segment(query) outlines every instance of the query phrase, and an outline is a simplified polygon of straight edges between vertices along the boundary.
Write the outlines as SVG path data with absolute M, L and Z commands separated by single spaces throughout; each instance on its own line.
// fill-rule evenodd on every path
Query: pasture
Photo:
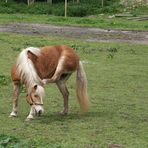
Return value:
M 142 21 L 132 20 L 128 20 L 128 18 L 124 17 L 114 17 L 114 15 L 104 14 L 96 15 L 88 17 L 69 17 L 65 18 L 60 16 L 42 15 L 36 15 L 32 14 L 30 17 L 30 14 L 17 14 L 19 13 L 13 14 L 4 14 L 0 13 L 0 24 L 15 23 L 27 23 L 25 22 L 34 23 L 39 23 L 50 24 L 54 24 L 64 26 L 64 25 L 71 26 L 91 27 L 94 27 L 108 29 L 117 29 L 142 30 L 148 30 L 148 27 L 147 20 Z M 146 15 L 148 13 L 147 11 Z M 148 10 L 147 8 L 146 10 Z
M 147 138 L 148 140 L 148 125 L 147 127 L 148 119 L 148 67 L 148 45 L 125 43 L 109 43 L 83 42 L 79 40 L 74 40 L 55 37 L 41 36 L 23 35 L 11 33 L 0 33 L 0 147 L 16 147 L 26 148 L 31 147 L 46 148 L 77 148 L 75 147 L 92 148 L 122 147 L 129 148 L 148 148 Z M 22 88 L 19 105 L 19 112 L 17 118 L 10 118 L 8 117 L 12 107 L 12 88 L 10 74 L 11 65 L 13 64 L 16 57 L 20 51 L 20 49 L 30 46 L 38 46 L 51 45 L 55 44 L 66 44 L 74 48 L 79 54 L 84 65 L 88 80 L 88 91 L 91 104 L 88 113 L 83 115 L 79 114 L 79 107 L 76 99 L 75 90 L 75 77 L 73 75 L 68 82 L 68 86 L 70 93 L 70 112 L 68 116 L 61 116 L 56 113 L 63 108 L 63 102 L 62 97 L 58 90 L 54 84 L 49 84 L 46 88 L 46 96 L 44 102 L 45 113 L 40 117 L 36 117 L 32 122 L 24 122 L 25 118 L 28 113 L 30 108 L 25 99 L 26 94 L 24 88 Z

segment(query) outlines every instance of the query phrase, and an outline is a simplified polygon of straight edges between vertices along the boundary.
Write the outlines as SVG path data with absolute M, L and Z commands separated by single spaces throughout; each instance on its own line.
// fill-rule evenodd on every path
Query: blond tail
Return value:
M 77 70 L 77 79 L 76 83 L 77 87 L 76 88 L 77 96 L 80 106 L 80 108 L 82 112 L 86 112 L 88 109 L 89 101 L 87 91 L 87 80 L 85 72 L 81 61 L 79 62 L 79 66 Z

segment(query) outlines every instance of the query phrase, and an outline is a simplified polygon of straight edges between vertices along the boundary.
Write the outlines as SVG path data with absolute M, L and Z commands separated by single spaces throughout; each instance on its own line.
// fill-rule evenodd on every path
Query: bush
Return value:
M 59 16 L 64 16 L 64 0 L 61 0 L 61 2 L 57 1 L 54 1 L 54 4 L 51 5 L 46 2 L 39 0 L 32 5 L 28 6 L 24 3 L 17 3 L 12 0 L 9 0 L 6 4 L 4 0 L 2 1 L 0 1 L 0 13 L 23 13 L 42 14 L 51 14 Z M 102 1 L 94 0 L 95 1 L 89 0 L 81 0 L 79 4 L 73 2 L 69 0 L 68 7 L 68 16 L 77 17 L 81 17 L 89 15 L 94 15 L 100 13 L 114 13 L 119 12 L 120 6 L 119 8 L 119 3 L 118 3 L 114 0 L 104 0 L 105 4 L 105 5 L 102 9 L 101 2 Z
M 51 5 L 45 5 L 45 3 L 35 3 L 34 5 L 30 5 L 28 8 L 28 12 L 30 13 L 37 14 L 52 14 L 52 7 L 49 6 Z
M 68 15 L 74 17 L 74 16 L 78 17 L 82 17 L 88 15 L 89 13 L 88 9 L 86 8 L 88 7 L 82 6 L 76 6 L 78 5 L 74 6 L 76 5 L 72 6 L 73 5 L 69 6 L 68 11 Z
M 111 6 L 108 6 L 101 8 L 101 12 L 104 13 L 116 13 L 121 11 L 122 7 L 122 6 L 123 5 L 115 4 Z
M 52 12 L 52 14 L 56 15 L 57 16 L 64 16 L 64 7 L 56 7 L 58 8 L 54 8 Z

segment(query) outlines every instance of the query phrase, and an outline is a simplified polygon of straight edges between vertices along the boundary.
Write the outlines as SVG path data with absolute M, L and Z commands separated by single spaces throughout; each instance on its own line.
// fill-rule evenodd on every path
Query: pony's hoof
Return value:
M 58 113 L 60 114 L 58 115 L 64 116 L 68 115 L 68 112 L 62 111 Z
M 11 117 L 9 118 L 16 117 L 18 116 L 14 113 L 12 113 L 8 116 Z
M 25 121 L 28 122 L 32 121 L 34 119 L 32 118 L 26 118 Z

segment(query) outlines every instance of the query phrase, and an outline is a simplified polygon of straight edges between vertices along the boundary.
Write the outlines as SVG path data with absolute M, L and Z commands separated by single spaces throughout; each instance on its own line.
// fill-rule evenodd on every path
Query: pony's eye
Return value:
M 39 95 L 35 95 L 33 96 L 37 98 L 38 96 Z

